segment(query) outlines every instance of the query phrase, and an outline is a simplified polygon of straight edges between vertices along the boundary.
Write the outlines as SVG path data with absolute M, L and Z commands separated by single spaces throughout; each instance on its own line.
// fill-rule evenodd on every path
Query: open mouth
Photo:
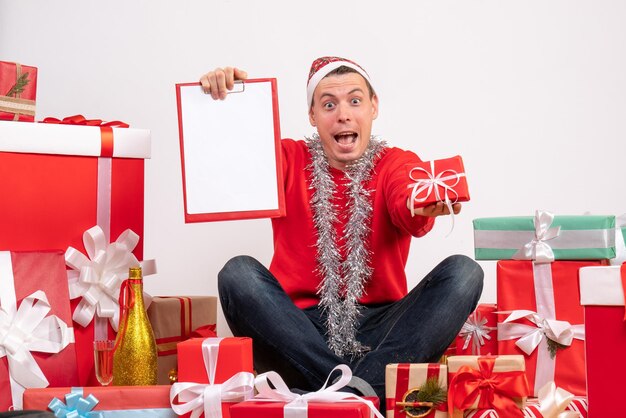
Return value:
M 349 131 L 351 132 L 342 132 L 335 135 L 334 136 L 335 141 L 339 144 L 344 146 L 354 144 L 359 136 L 354 132 Z

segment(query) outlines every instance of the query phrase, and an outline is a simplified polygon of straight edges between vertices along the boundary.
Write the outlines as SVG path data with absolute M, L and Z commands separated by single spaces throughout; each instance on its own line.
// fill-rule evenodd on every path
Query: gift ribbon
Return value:
M 86 398 L 83 395 L 83 388 L 72 388 L 70 393 L 65 395 L 65 403 L 56 397 L 49 403 L 48 407 L 54 414 L 58 418 L 102 418 L 102 412 L 91 412 L 98 403 L 99 401 L 93 394 L 89 394 Z
M 620 265 L 626 262 L 626 246 L 624 234 L 621 228 L 626 228 L 626 213 L 616 217 L 616 228 L 615 243 L 616 257 L 610 260 L 610 265 Z
M 350 383 L 352 375 L 350 368 L 346 365 L 338 365 L 332 370 L 321 389 L 317 391 L 304 394 L 298 394 L 290 391 L 286 384 L 278 373 L 271 371 L 258 375 L 255 380 L 255 386 L 258 392 L 254 399 L 255 401 L 278 402 L 285 402 L 284 410 L 284 418 L 306 418 L 308 414 L 308 402 L 322 402 L 326 403 L 349 402 L 358 402 L 366 404 L 369 408 L 372 415 L 378 418 L 384 418 L 371 401 L 350 393 L 337 391 Z M 340 378 L 331 385 L 327 387 L 330 377 L 335 370 L 341 372 Z
M 18 307 L 15 292 L 13 272 L 10 252 L 0 252 L 0 358 L 7 356 L 13 408 L 21 410 L 22 402 L 22 395 L 26 388 L 42 388 L 47 387 L 49 383 L 31 352 L 58 353 L 74 341 L 73 328 L 69 327 L 59 318 L 55 315 L 49 315 L 51 308 L 44 291 L 37 291 L 24 298 Z
M 498 340 L 505 340 L 518 339 L 515 344 L 529 356 L 538 347 L 534 392 L 535 395 L 547 383 L 554 380 L 555 372 L 555 359 L 550 357 L 546 337 L 565 346 L 570 346 L 574 339 L 584 340 L 585 336 L 584 324 L 573 325 L 566 321 L 561 321 L 554 319 L 556 316 L 551 264 L 547 263 L 533 263 L 533 277 L 537 312 L 526 310 L 514 310 L 502 323 L 498 323 Z M 528 320 L 534 325 L 521 324 L 512 322 L 524 318 Z
M 493 372 L 496 360 L 496 356 L 484 356 L 478 358 L 478 369 L 465 365 L 460 367 L 449 382 L 448 403 L 448 409 L 452 415 L 455 410 L 462 411 L 472 408 L 477 402 L 477 408 L 482 409 L 492 408 L 500 415 L 504 417 L 522 417 L 523 413 L 513 400 L 514 397 L 525 397 L 529 391 L 524 371 L 507 371 Z
M 35 113 L 35 107 L 36 103 L 35 100 L 24 99 L 20 97 L 21 93 L 16 93 L 14 97 L 4 95 L 0 95 L 0 112 L 14 113 L 13 121 L 18 121 L 20 114 L 34 117 Z M 22 75 L 22 68 L 20 63 L 15 63 L 16 67 L 16 83 Z
M 552 248 L 547 242 L 557 237 L 560 232 L 560 226 L 556 227 L 551 227 L 555 215 L 547 211 L 540 210 L 536 210 L 534 219 L 535 235 L 531 241 L 527 243 L 514 254 L 512 258 L 516 260 L 534 260 L 539 263 L 545 263 L 554 261 L 555 257 Z
M 417 390 L 417 387 L 413 388 L 410 387 L 410 373 L 412 364 L 408 363 L 398 363 L 396 369 L 396 376 L 395 380 L 396 388 L 395 393 L 393 398 L 389 397 L 386 398 L 386 410 L 388 418 L 391 412 L 393 418 L 406 418 L 405 406 L 396 404 L 401 401 L 406 393 L 413 389 Z M 434 378 L 439 382 L 439 376 L 442 371 L 441 364 L 434 364 L 432 363 L 427 365 L 426 374 L 426 380 Z M 444 402 L 436 407 L 429 413 L 424 418 L 433 418 L 437 416 L 436 411 L 442 411 L 447 417 L 447 404 Z M 444 370 L 444 376 L 446 375 Z
M 221 402 L 240 402 L 252 397 L 254 389 L 254 377 L 252 373 L 246 372 L 237 373 L 221 384 L 215 384 L 215 374 L 218 360 L 219 346 L 223 338 L 206 338 L 202 344 L 203 358 L 209 383 L 205 384 L 186 382 L 174 383 L 170 391 L 170 401 L 172 409 L 179 415 L 191 412 L 191 418 L 199 418 L 204 412 L 204 418 L 222 418 Z M 177 397 L 180 403 L 175 402 Z
M 446 169 L 435 175 L 435 161 L 430 161 L 430 171 L 421 167 L 414 167 L 409 173 L 409 177 L 416 183 L 410 183 L 407 187 L 412 189 L 410 199 L 410 207 L 412 216 L 415 216 L 415 203 L 420 203 L 424 202 L 434 193 L 435 199 L 446 204 L 451 216 L 451 232 L 454 227 L 454 214 L 452 206 L 458 199 L 458 193 L 453 189 L 460 181 L 461 177 L 465 177 L 465 173 L 459 173 L 451 169 Z M 412 176 L 414 171 L 422 172 L 426 174 L 427 178 L 416 178 Z M 454 200 L 450 201 L 450 193 L 455 195 Z M 424 196 L 419 198 L 417 196 L 425 192 Z M 444 190 L 442 198 L 440 188 Z M 445 183 L 455 181 L 451 184 Z
M 96 126 L 100 128 L 101 136 L 101 151 L 98 160 L 98 169 L 97 176 L 98 180 L 97 195 L 97 224 L 101 227 L 104 232 L 106 239 L 110 241 L 110 217 L 111 195 L 112 158 L 114 151 L 114 141 L 113 128 L 129 128 L 128 124 L 121 121 L 116 121 L 104 122 L 98 119 L 87 119 L 80 115 L 74 115 L 60 119 L 49 117 L 45 118 L 42 123 L 73 125 L 86 126 Z M 96 333 L 104 333 L 103 339 L 106 339 L 106 322 L 96 319 Z
M 539 409 L 544 418 L 577 418 L 581 416 L 576 412 L 570 411 L 565 411 L 574 398 L 574 395 L 567 391 L 561 388 L 557 388 L 554 382 L 549 382 L 541 388 L 538 395 Z
M 498 328 L 485 325 L 489 322 L 486 317 L 482 317 L 476 310 L 470 316 L 467 321 L 463 325 L 461 331 L 459 332 L 459 336 L 464 339 L 463 350 L 466 350 L 472 341 L 472 355 L 479 355 L 481 346 L 485 345 L 485 340 L 491 340 L 490 332 Z
M 72 247 L 68 248 L 65 254 L 66 264 L 73 269 L 68 271 L 69 286 L 71 299 L 82 297 L 81 301 L 74 311 L 73 320 L 83 326 L 87 326 L 94 317 L 108 318 L 113 328 L 117 330 L 119 323 L 119 304 L 118 299 L 122 282 L 128 277 L 128 271 L 130 267 L 135 267 L 140 265 L 144 276 L 154 274 L 156 270 L 154 260 L 150 260 L 139 262 L 132 253 L 139 240 L 139 236 L 129 229 L 123 232 L 114 243 L 108 244 L 103 231 L 98 225 L 88 230 L 83 234 L 83 240 L 87 256 Z
M 81 115 L 74 115 L 60 119 L 50 117 L 46 117 L 41 123 L 58 124 L 89 126 L 96 126 L 100 128 L 101 132 L 101 157 L 113 157 L 114 141 L 113 132 L 112 128 L 127 128 L 130 126 L 126 123 L 121 121 L 116 121 L 104 122 L 99 119 L 87 119 Z

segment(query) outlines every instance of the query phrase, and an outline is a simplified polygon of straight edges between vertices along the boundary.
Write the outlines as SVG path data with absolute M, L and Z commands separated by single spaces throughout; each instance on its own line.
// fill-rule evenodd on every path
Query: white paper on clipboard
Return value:
M 282 168 L 280 164 L 280 137 L 275 83 L 274 79 L 246 80 L 243 85 L 237 85 L 225 100 L 213 100 L 210 95 L 205 94 L 198 83 L 177 85 L 177 92 L 183 173 L 186 221 L 191 222 L 280 216 L 284 214 L 284 200 L 282 196 Z

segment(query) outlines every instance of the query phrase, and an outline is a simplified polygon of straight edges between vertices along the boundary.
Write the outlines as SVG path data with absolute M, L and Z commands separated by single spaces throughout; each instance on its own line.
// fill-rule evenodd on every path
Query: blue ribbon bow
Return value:
M 93 408 L 98 404 L 99 400 L 94 395 L 90 394 L 85 398 L 83 395 L 83 388 L 72 388 L 71 392 L 65 395 L 65 403 L 56 397 L 49 403 L 48 408 L 54 413 L 55 417 L 62 418 L 101 418 L 103 415 L 99 412 L 92 412 Z

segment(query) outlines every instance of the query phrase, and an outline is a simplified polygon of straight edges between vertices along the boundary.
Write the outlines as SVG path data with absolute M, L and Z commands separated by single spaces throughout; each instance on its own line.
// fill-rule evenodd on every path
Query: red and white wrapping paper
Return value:
M 179 415 L 190 414 L 190 418 L 198 418 L 202 416 L 206 418 L 224 418 L 222 402 L 240 402 L 250 398 L 254 395 L 254 376 L 251 372 L 239 371 L 223 382 L 217 383 L 216 374 L 222 338 L 208 338 L 203 340 L 201 346 L 208 383 L 190 382 L 179 382 L 173 384 L 170 393 L 170 401 L 172 409 Z M 228 414 L 227 409 L 224 413 Z
M 529 399 L 527 404 L 523 410 L 523 418 L 587 418 L 586 409 L 579 413 L 580 403 L 574 403 L 576 397 L 570 393 L 560 388 L 557 388 L 554 382 L 549 382 L 540 390 L 538 398 Z M 500 418 L 498 413 L 492 409 L 477 410 L 469 411 L 464 414 L 464 418 Z
M 588 267 L 580 269 L 580 280 L 581 302 L 584 306 L 586 339 L 587 381 L 589 416 L 594 417 L 605 417 L 614 416 L 621 411 L 620 401 L 624 395 L 623 377 L 626 376 L 626 362 L 624 358 L 626 351 L 626 312 L 625 308 L 626 292 L 626 263 L 620 266 L 600 267 Z
M 74 339 L 63 259 L 61 252 L 38 252 L 22 253 L 1 251 L 0 259 L 0 410 L 6 410 L 10 407 L 22 409 L 22 394 L 26 388 L 43 388 L 49 385 L 64 385 L 77 383 L 78 379 Z
M 385 405 L 387 418 L 406 418 L 406 414 L 402 406 L 397 406 L 396 403 L 402 401 L 406 393 L 411 390 L 416 389 L 425 384 L 428 379 L 436 378 L 438 382 L 439 386 L 447 390 L 447 365 L 436 363 L 395 363 L 386 365 L 386 379 L 385 383 L 386 397 L 386 401 Z M 447 405 L 445 402 L 427 415 L 426 418 L 445 418 L 448 416 L 447 411 Z
M 263 405 L 282 404 L 282 418 L 307 418 L 309 414 L 309 404 L 344 404 L 348 403 L 365 405 L 369 409 L 370 417 L 384 418 L 373 401 L 350 393 L 338 391 L 348 384 L 352 376 L 350 368 L 346 365 L 339 365 L 332 370 L 322 388 L 317 391 L 301 394 L 291 392 L 279 374 L 272 371 L 258 375 L 255 380 L 255 384 L 258 394 L 252 399 L 238 404 L 232 407 L 230 412 L 232 418 L 243 418 L 252 416 L 267 417 L 275 415 L 260 412 L 264 409 Z M 335 371 L 341 372 L 341 377 L 328 387 L 330 377 Z
M 493 355 L 498 354 L 497 329 L 497 317 L 496 312 L 497 308 L 495 304 L 479 304 L 475 311 L 471 314 L 465 323 L 456 339 L 456 355 Z
M 13 196 L 0 206 L 0 248 L 10 248 L 14 250 L 28 250 L 40 248 L 65 250 L 69 247 L 82 248 L 83 233 L 96 225 L 101 226 L 107 245 L 111 236 L 117 237 L 129 228 L 141 237 L 143 233 L 144 158 L 150 158 L 150 132 L 146 130 L 106 126 L 80 126 L 63 124 L 3 122 L 0 126 L 0 195 Z M 98 385 L 93 369 L 93 351 L 94 327 L 92 320 L 87 327 L 76 326 L 76 345 L 81 386 Z M 142 242 L 140 238 L 132 252 L 138 260 L 142 259 Z M 76 309 L 82 299 L 77 298 L 72 304 L 72 310 Z M 108 318 L 104 316 L 98 329 L 105 327 Z M 109 325 L 108 334 L 111 338 L 115 332 Z M 75 123 L 92 122 L 70 118 Z
M 581 267 L 599 265 L 601 261 L 558 261 L 551 263 L 535 263 L 531 261 L 501 260 L 497 262 L 497 301 L 500 312 L 510 312 L 506 318 L 498 324 L 498 354 L 524 354 L 526 362 L 526 372 L 534 397 L 547 382 L 553 381 L 565 390 L 579 396 L 586 396 L 584 340 L 585 338 L 583 313 L 577 283 L 578 271 Z M 548 349 L 547 337 L 566 347 L 556 351 L 556 355 L 553 359 Z

